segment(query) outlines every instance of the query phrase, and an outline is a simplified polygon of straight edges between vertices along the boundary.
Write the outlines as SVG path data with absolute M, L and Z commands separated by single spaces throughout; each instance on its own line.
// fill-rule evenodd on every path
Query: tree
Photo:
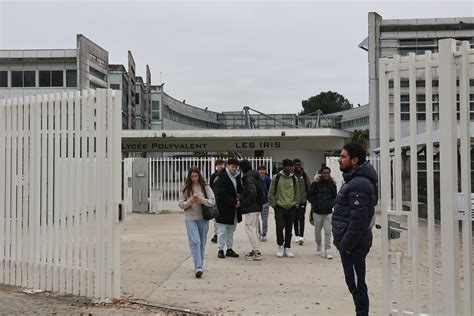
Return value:
M 322 110 L 323 114 L 327 114 L 341 111 L 351 109 L 353 106 L 344 96 L 336 92 L 329 91 L 327 92 L 323 92 L 306 100 L 303 100 L 302 103 L 303 110 L 300 115 L 310 114 L 318 110 Z
M 356 143 L 361 145 L 365 148 L 368 149 L 369 147 L 369 139 L 370 141 L 369 130 L 367 129 L 363 130 L 354 130 L 352 134 L 352 138 L 351 142 Z

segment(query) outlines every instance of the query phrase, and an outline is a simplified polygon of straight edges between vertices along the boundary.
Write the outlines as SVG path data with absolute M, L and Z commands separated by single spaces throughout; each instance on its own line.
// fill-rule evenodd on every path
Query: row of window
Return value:
M 341 128 L 343 128 L 343 129 L 352 127 L 357 126 L 368 125 L 369 123 L 369 117 L 367 116 L 368 117 L 363 117 L 351 120 L 341 122 Z
M 9 87 L 15 88 L 32 87 L 77 87 L 77 71 L 75 70 L 27 70 L 23 71 L 0 71 L 0 87 L 8 88 Z M 10 73 L 10 86 L 8 77 Z M 64 86 L 64 80 L 66 84 Z M 64 71 L 65 73 L 65 79 L 64 76 Z

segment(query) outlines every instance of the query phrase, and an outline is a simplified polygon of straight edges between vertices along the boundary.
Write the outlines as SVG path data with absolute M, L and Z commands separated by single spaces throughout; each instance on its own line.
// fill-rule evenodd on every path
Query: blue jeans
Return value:
M 204 252 L 205 249 L 209 222 L 206 220 L 202 219 L 200 220 L 189 220 L 185 222 L 188 238 L 189 247 L 193 258 L 195 269 L 202 269 L 203 266 Z
M 232 225 L 217 223 L 218 238 L 217 241 L 218 246 L 218 250 L 223 250 L 225 244 L 227 247 L 227 249 L 232 249 L 233 245 L 233 236 L 236 229 L 237 224 Z
M 356 312 L 356 314 L 361 316 L 369 314 L 369 299 L 367 286 L 365 282 L 366 268 L 366 257 L 369 250 L 356 248 L 350 254 L 340 251 L 340 254 L 345 276 L 345 280 L 349 290 L 352 294 Z
M 261 220 L 262 220 L 261 227 L 261 229 L 259 225 L 259 230 L 261 235 L 266 235 L 268 231 L 268 224 L 269 208 L 269 204 L 268 202 L 262 205 Z

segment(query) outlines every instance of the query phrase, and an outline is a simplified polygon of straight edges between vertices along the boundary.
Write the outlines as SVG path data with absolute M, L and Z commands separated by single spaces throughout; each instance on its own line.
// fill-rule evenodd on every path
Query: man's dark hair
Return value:
M 256 170 L 265 170 L 266 172 L 267 169 L 265 165 L 261 165 L 257 167 L 259 168 Z
M 301 163 L 301 160 L 298 158 L 297 158 L 293 160 L 293 163 Z
M 329 167 L 325 166 L 323 167 L 319 170 L 319 174 L 323 174 L 321 173 L 325 170 L 329 170 L 330 173 L 331 171 L 331 169 Z
M 294 166 L 294 162 L 292 160 L 288 159 L 284 159 L 282 162 L 283 167 L 289 166 L 291 166 L 289 167 Z
M 252 166 L 249 160 L 245 159 L 240 162 L 240 170 L 245 173 L 246 173 L 252 169 Z
M 220 159 L 216 159 L 215 164 L 216 165 L 224 164 L 225 163 L 224 160 Z
M 234 165 L 239 166 L 239 162 L 238 159 L 234 158 L 229 158 L 227 162 L 227 165 Z
M 359 165 L 366 161 L 367 152 L 365 148 L 361 145 L 356 143 L 349 143 L 345 145 L 344 144 L 343 150 L 347 151 L 349 156 L 351 159 L 356 157 L 359 159 L 358 163 Z

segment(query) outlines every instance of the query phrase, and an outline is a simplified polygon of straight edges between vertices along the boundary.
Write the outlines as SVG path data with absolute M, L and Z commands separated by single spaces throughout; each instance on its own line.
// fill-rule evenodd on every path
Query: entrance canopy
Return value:
M 338 150 L 351 139 L 353 133 L 337 129 L 322 128 L 318 129 L 223 129 L 195 130 L 122 130 L 122 152 L 170 152 L 237 151 L 268 150 L 314 150 L 327 151 Z

